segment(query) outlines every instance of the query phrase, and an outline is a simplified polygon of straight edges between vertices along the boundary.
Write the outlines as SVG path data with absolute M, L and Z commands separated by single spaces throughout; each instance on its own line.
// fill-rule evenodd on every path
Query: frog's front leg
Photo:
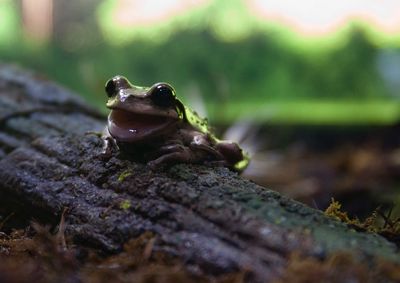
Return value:
M 111 157 L 113 152 L 119 151 L 119 148 L 115 140 L 110 134 L 108 130 L 108 127 L 105 127 L 102 133 L 101 137 L 103 141 L 103 145 L 101 153 L 101 156 L 105 158 L 109 158 Z
M 165 155 L 169 153 L 184 151 L 184 147 L 183 144 L 179 143 L 175 143 L 177 144 L 170 144 L 162 146 L 157 150 L 157 154 L 158 153 L 161 155 Z

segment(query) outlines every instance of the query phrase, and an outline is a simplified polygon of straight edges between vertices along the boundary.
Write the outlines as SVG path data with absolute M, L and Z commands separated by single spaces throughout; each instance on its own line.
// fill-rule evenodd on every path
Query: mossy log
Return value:
M 390 262 L 400 262 L 400 257 L 396 246 L 378 235 L 355 230 L 345 224 L 327 217 L 321 212 L 282 196 L 278 193 L 255 184 L 224 168 L 181 164 L 155 171 L 150 170 L 146 165 L 134 162 L 125 156 L 116 154 L 105 160 L 101 154 L 102 144 L 101 138 L 88 132 L 101 131 L 105 123 L 105 116 L 90 108 L 75 95 L 47 80 L 9 66 L 1 66 L 0 74 L 0 211 L 13 212 L 21 218 L 38 220 L 45 223 L 57 223 L 65 208 L 66 234 L 73 239 L 75 244 L 95 248 L 103 253 L 117 253 L 125 242 L 148 231 L 154 234 L 153 251 L 164 252 L 181 260 L 190 271 L 210 275 L 215 275 L 245 270 L 250 282 L 267 282 L 282 275 L 291 254 L 295 253 L 322 260 L 331 254 L 342 251 L 350 252 L 361 261 L 382 258 Z

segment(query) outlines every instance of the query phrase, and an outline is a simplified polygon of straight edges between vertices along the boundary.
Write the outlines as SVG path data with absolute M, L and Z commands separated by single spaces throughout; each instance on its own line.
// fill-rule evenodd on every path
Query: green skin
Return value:
M 217 139 L 210 130 L 205 119 L 199 117 L 197 113 L 184 105 L 176 96 L 173 88 L 165 83 L 157 83 L 150 87 L 140 87 L 132 85 L 127 79 L 121 76 L 115 76 L 106 83 L 106 91 L 109 99 L 106 105 L 111 110 L 108 119 L 108 124 L 103 134 L 104 144 L 104 153 L 108 153 L 114 148 L 125 151 L 146 161 L 150 167 L 155 168 L 164 164 L 187 163 L 204 163 L 222 165 L 239 172 L 243 171 L 249 163 L 249 158 L 236 143 Z

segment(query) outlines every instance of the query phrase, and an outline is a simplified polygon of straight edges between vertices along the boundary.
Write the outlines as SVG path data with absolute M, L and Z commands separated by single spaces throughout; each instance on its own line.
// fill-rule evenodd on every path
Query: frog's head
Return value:
M 140 87 L 132 85 L 124 76 L 115 76 L 106 83 L 105 89 L 109 99 L 106 105 L 111 111 L 108 117 L 108 128 L 110 133 L 117 141 L 126 142 L 134 142 L 158 136 L 166 133 L 173 129 L 177 122 L 183 118 L 184 108 L 182 104 L 176 97 L 174 89 L 168 83 L 157 83 L 150 87 Z

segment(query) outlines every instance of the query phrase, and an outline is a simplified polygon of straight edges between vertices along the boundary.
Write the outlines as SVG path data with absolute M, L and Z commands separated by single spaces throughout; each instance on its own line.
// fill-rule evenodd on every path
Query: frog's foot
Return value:
M 119 150 L 119 148 L 115 140 L 110 134 L 107 127 L 106 126 L 101 134 L 101 137 L 103 141 L 103 145 L 102 150 L 100 154 L 100 158 L 105 160 L 110 159 L 114 152 L 118 152 Z
M 100 154 L 100 158 L 103 159 L 110 159 L 114 153 L 119 151 L 119 148 L 114 139 L 110 137 L 103 137 L 103 145 L 102 150 Z
M 190 149 L 181 145 L 173 145 L 169 146 L 166 146 L 161 148 L 160 150 L 165 151 L 163 152 L 169 151 L 169 153 L 163 155 L 154 160 L 148 162 L 147 165 L 153 170 L 154 170 L 160 167 L 165 164 L 184 163 L 190 163 L 193 159 L 193 155 Z

